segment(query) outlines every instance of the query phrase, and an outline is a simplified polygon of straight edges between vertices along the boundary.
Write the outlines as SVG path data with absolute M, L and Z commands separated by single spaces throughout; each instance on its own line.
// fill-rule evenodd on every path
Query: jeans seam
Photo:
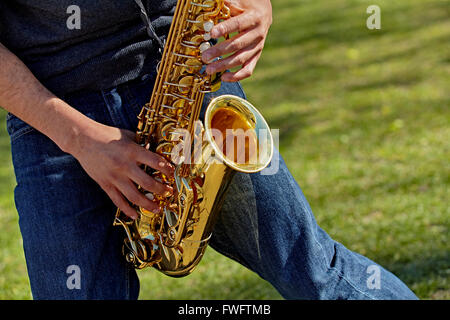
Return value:
M 114 127 L 121 127 L 124 125 L 123 122 L 124 120 L 128 123 L 128 119 L 124 119 L 125 118 L 116 112 L 118 111 L 116 111 L 113 106 L 112 108 L 111 106 L 109 96 L 112 95 L 108 92 L 101 91 L 102 96 L 105 103 L 106 109 L 108 115 L 111 120 L 111 122 Z
M 242 95 L 245 100 L 247 100 L 247 97 L 244 90 L 243 89 L 243 88 L 240 82 L 238 81 L 237 83 L 241 91 Z
M 333 267 L 328 267 L 324 248 L 322 246 L 319 241 L 317 241 L 316 237 L 314 237 L 315 243 L 319 246 L 322 253 L 322 256 L 327 267 L 327 271 L 332 271 L 337 274 L 337 276 L 346 281 L 348 285 L 349 285 L 355 290 L 361 294 L 372 300 L 376 300 L 375 298 L 357 288 L 355 284 L 344 276 L 337 268 Z
M 330 271 L 334 271 L 338 276 L 344 280 L 355 290 L 361 294 L 372 300 L 377 300 L 374 297 L 364 292 L 357 288 L 355 284 L 354 284 L 341 273 L 337 268 L 333 267 L 328 267 L 326 268 Z
M 11 136 L 11 143 L 15 141 L 22 136 L 36 130 L 32 127 L 26 127 L 18 131 L 13 133 Z
M 130 300 L 130 290 L 131 292 L 130 283 L 130 274 L 131 270 L 127 265 L 125 269 L 126 271 L 126 286 L 127 290 L 126 295 L 127 300 Z

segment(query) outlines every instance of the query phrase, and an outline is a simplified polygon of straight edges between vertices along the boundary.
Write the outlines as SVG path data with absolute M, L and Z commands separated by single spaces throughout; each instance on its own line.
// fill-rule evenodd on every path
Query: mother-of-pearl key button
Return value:
M 201 53 L 202 53 L 207 50 L 211 47 L 211 44 L 208 42 L 204 42 L 200 44 L 199 49 Z
M 203 24 L 203 28 L 206 33 L 209 33 L 212 29 L 214 27 L 214 23 L 212 21 L 208 21 Z

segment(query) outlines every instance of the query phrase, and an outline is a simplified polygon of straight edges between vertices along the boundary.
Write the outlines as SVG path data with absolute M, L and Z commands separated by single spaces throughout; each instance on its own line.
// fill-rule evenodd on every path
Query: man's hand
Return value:
M 211 36 L 216 39 L 226 35 L 238 32 L 235 36 L 218 44 L 203 52 L 202 57 L 203 61 L 207 63 L 213 59 L 228 54 L 233 53 L 229 57 L 210 63 L 207 67 L 206 72 L 210 74 L 241 66 L 239 70 L 235 72 L 226 72 L 222 77 L 222 81 L 233 82 L 242 80 L 251 76 L 260 57 L 262 52 L 269 28 L 272 23 L 272 9 L 270 0 L 225 0 L 226 5 L 231 9 L 231 18 L 216 25 L 211 31 Z
M 145 190 L 154 194 L 167 195 L 173 192 L 172 188 L 155 180 L 140 168 L 141 163 L 161 172 L 170 177 L 174 175 L 174 166 L 158 154 L 149 151 L 134 142 L 135 133 L 101 124 L 96 122 L 91 122 L 77 137 L 73 146 L 69 149 L 91 178 L 96 181 L 107 194 L 118 208 L 122 210 L 125 214 L 133 219 L 137 218 L 137 213 L 126 200 L 157 213 L 160 209 L 158 203 L 149 199 L 137 189 L 135 184 L 139 184 Z

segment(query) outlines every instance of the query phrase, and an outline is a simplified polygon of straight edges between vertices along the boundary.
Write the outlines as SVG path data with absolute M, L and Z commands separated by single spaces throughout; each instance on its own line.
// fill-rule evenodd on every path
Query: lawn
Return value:
M 301 186 L 321 226 L 336 240 L 381 264 L 401 278 L 421 299 L 450 299 L 449 197 L 450 115 L 450 7 L 447 1 L 432 0 L 365 1 L 361 0 L 273 0 L 274 20 L 262 57 L 252 78 L 243 82 L 249 100 L 261 109 L 272 128 L 280 129 L 279 147 L 291 171 Z M 266 282 L 245 268 L 209 249 L 197 270 L 185 279 L 170 279 L 153 270 L 140 271 L 142 299 L 280 299 L 279 294 Z M 0 299 L 30 299 L 30 295 L 13 198 L 14 179 L 9 152 L 9 141 L 3 124 L 0 134 L 0 278 Z M 368 30 L 366 26 L 366 7 L 375 3 L 381 7 L 381 30 Z M 6 115 L 1 112 L 2 124 Z

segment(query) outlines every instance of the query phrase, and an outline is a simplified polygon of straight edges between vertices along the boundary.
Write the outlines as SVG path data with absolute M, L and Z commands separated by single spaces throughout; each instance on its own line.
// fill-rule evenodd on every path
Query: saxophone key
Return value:
M 203 42 L 199 47 L 200 53 L 202 53 L 207 50 L 211 47 L 211 44 L 208 42 Z

